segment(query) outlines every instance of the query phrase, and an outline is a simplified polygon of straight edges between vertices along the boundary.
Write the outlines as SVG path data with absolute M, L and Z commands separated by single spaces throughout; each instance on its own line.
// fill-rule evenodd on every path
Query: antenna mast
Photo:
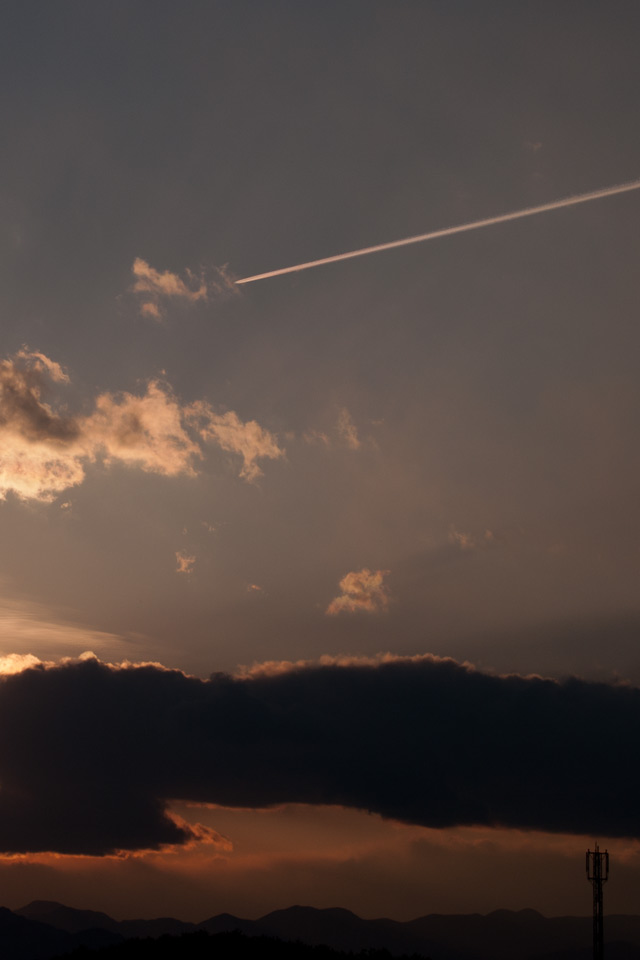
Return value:
M 594 852 L 588 850 L 586 856 L 586 865 L 587 877 L 593 887 L 593 960 L 603 960 L 603 884 L 608 880 L 609 870 L 609 855 L 607 851 L 601 853 L 596 842 Z

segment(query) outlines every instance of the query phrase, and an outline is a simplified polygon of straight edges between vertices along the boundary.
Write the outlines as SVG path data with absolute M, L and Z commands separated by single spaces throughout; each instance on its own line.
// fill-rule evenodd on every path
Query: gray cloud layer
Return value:
M 94 854 L 188 842 L 203 834 L 166 816 L 166 803 L 178 799 L 247 807 L 289 802 L 345 805 L 432 827 L 479 824 L 615 836 L 640 836 L 640 776 L 635 761 L 640 738 L 640 690 L 628 686 L 486 675 L 450 660 L 421 657 L 372 663 L 359 661 L 261 670 L 241 679 L 217 674 L 207 682 L 156 666 L 116 668 L 93 660 L 34 668 L 3 678 L 0 684 L 0 847 L 4 852 L 51 851 Z

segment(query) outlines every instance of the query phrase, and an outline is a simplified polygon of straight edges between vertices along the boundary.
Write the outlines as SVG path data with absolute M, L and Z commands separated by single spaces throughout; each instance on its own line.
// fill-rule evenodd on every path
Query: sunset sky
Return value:
M 640 900 L 640 691 L 640 585 L 639 189 L 525 219 L 240 286 L 234 280 L 623 183 L 640 177 L 638 5 L 634 0 L 483 0 L 108 0 L 8 0 L 0 29 L 3 143 L 0 159 L 0 671 L 0 904 L 15 908 L 38 897 L 127 916 L 171 914 L 194 921 L 225 911 L 251 917 L 299 902 L 403 919 L 430 913 L 533 907 L 549 914 L 590 912 L 583 853 L 596 839 L 613 853 L 607 909 L 637 913 Z

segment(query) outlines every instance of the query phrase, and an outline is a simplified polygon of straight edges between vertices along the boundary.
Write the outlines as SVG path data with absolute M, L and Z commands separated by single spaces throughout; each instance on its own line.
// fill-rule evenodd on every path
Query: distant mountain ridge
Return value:
M 545 917 L 531 909 L 518 911 L 498 910 L 488 914 L 449 915 L 435 914 L 404 922 L 387 919 L 364 920 L 348 910 L 340 908 L 322 909 L 300 906 L 274 911 L 256 920 L 249 920 L 222 913 L 196 924 L 169 918 L 117 921 L 103 912 L 76 909 L 51 901 L 34 901 L 14 912 L 0 908 L 0 952 L 4 960 L 45 960 L 82 944 L 90 948 L 117 943 L 130 938 L 157 938 L 163 935 L 177 936 L 201 930 L 211 934 L 238 931 L 246 935 L 276 937 L 283 940 L 298 940 L 311 945 L 325 944 L 337 950 L 358 952 L 362 950 L 387 949 L 392 955 L 417 954 L 439 960 L 588 960 L 591 956 L 591 917 Z M 607 944 L 607 960 L 640 960 L 640 916 L 614 915 L 605 918 L 605 940 Z M 21 936 L 24 940 L 23 948 L 18 949 Z

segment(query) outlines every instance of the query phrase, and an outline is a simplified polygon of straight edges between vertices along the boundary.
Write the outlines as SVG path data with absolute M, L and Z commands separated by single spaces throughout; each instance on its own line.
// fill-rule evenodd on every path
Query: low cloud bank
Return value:
M 167 803 L 180 800 L 251 808 L 283 803 L 339 804 L 426 826 L 487 825 L 606 836 L 640 837 L 640 778 L 636 758 L 640 744 L 640 690 L 628 686 L 488 675 L 456 662 L 427 657 L 321 663 L 232 677 L 218 674 L 205 681 L 154 665 L 114 667 L 92 660 L 33 667 L 0 680 L 0 850 L 9 853 L 49 851 L 95 855 L 203 840 L 202 829 L 169 818 Z

